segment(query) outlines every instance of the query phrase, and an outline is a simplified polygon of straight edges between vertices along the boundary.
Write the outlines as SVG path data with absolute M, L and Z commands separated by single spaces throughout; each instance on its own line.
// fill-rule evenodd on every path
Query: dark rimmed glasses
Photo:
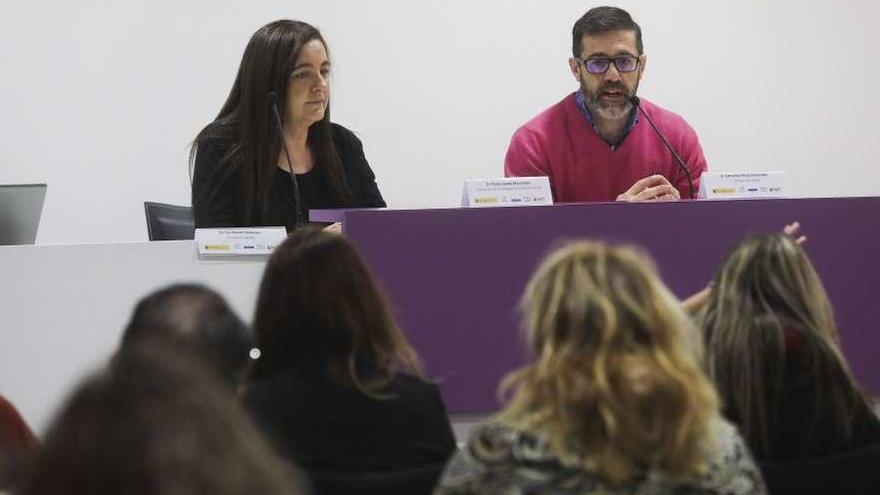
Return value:
M 627 55 L 612 57 L 595 57 L 584 60 L 581 60 L 587 72 L 594 75 L 605 74 L 608 70 L 612 62 L 619 73 L 630 73 L 637 70 L 640 62 L 640 58 L 635 56 Z

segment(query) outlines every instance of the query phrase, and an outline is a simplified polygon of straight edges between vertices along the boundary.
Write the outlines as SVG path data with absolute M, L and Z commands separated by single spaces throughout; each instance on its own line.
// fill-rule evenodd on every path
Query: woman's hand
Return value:
M 711 295 L 712 286 L 710 285 L 698 292 L 685 299 L 681 304 L 683 309 L 691 316 L 695 316 L 707 303 Z
M 335 234 L 337 234 L 341 235 L 342 233 L 342 226 L 341 222 L 336 222 L 329 225 L 323 229 L 323 231 Z
M 807 240 L 806 235 L 800 235 L 800 229 L 801 225 L 798 221 L 792 222 L 794 223 L 789 224 L 784 227 L 783 232 L 794 240 L 797 245 L 803 245 Z

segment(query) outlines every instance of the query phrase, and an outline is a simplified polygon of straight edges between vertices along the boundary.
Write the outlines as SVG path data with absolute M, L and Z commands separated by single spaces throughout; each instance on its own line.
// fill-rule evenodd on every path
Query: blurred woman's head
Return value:
M 614 482 L 626 480 L 636 467 L 651 466 L 678 476 L 697 475 L 703 468 L 701 460 L 711 444 L 710 422 L 717 417 L 717 399 L 697 360 L 694 332 L 676 300 L 659 279 L 646 259 L 636 249 L 585 241 L 570 244 L 550 254 L 533 275 L 521 300 L 525 323 L 535 362 L 507 377 L 503 386 L 515 391 L 501 418 L 518 428 L 545 432 L 556 455 L 565 458 L 576 457 Z
M 238 387 L 244 379 L 250 360 L 249 354 L 253 344 L 253 337 L 249 328 L 236 314 L 219 293 L 201 284 L 174 284 L 153 292 L 139 301 L 123 334 L 120 351 L 124 352 L 133 346 L 146 342 L 168 345 L 177 350 L 190 353 L 202 360 L 227 384 L 232 388 Z
M 318 370 L 350 384 L 369 394 L 379 393 L 391 380 L 397 365 L 413 373 L 420 369 L 417 356 L 397 326 L 386 301 L 362 259 L 350 243 L 341 236 L 312 229 L 298 229 L 274 251 L 265 269 L 259 292 L 254 321 L 254 330 L 261 355 L 254 367 L 254 379 L 271 377 L 282 371 L 299 369 Z
M 833 411 L 835 422 L 845 436 L 854 405 L 864 400 L 851 376 L 837 343 L 838 335 L 830 303 L 817 272 L 801 247 L 787 235 L 777 234 L 749 238 L 740 243 L 722 264 L 715 277 L 711 296 L 700 317 L 705 336 L 708 368 L 722 398 L 727 415 L 737 423 L 742 434 L 758 459 L 766 456 L 772 447 L 770 439 L 782 391 L 786 366 L 796 359 L 815 387 L 814 395 L 815 411 Z M 810 431 L 803 431 L 804 439 L 809 437 Z
M 167 347 L 143 345 L 130 349 L 107 369 L 86 380 L 74 391 L 51 426 L 31 480 L 24 494 L 149 494 L 172 493 L 182 495 L 210 494 L 231 495 L 259 493 L 280 495 L 299 492 L 296 478 L 290 467 L 275 455 L 234 398 L 200 362 L 188 360 L 188 354 L 178 355 Z

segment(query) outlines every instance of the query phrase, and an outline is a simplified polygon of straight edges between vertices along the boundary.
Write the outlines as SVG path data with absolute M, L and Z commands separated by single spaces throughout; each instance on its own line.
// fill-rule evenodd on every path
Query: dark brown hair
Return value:
M 281 371 L 300 368 L 318 369 L 354 386 L 369 395 L 378 395 L 392 379 L 397 365 L 418 374 L 420 367 L 417 355 L 397 326 L 386 301 L 361 257 L 350 243 L 341 236 L 309 228 L 297 230 L 275 250 L 266 266 L 259 292 L 254 319 L 254 331 L 261 354 L 253 369 L 253 379 L 269 378 Z
M 642 31 L 640 27 L 625 10 L 615 7 L 603 6 L 593 8 L 583 15 L 574 25 L 572 31 L 573 55 L 576 59 L 581 57 L 583 47 L 582 42 L 584 36 L 598 35 L 614 31 L 634 31 L 638 55 L 643 55 L 643 48 Z

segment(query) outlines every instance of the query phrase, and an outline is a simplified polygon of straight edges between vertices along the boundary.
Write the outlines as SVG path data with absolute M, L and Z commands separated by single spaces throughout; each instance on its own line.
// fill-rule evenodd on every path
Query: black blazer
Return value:
M 232 173 L 221 165 L 222 158 L 235 143 L 219 138 L 207 138 L 199 144 L 193 169 L 192 199 L 195 228 L 215 227 L 283 226 L 292 231 L 296 222 L 294 195 L 290 173 L 276 167 L 269 199 L 269 217 L 260 222 L 244 221 L 239 200 L 238 173 Z M 315 208 L 369 207 L 386 207 L 385 202 L 375 181 L 375 176 L 366 159 L 361 141 L 349 130 L 335 123 L 331 125 L 335 147 L 340 157 L 346 181 L 351 191 L 352 202 L 345 205 L 334 202 L 326 186 L 320 162 L 309 173 L 297 175 L 305 219 L 308 223 L 308 209 Z
M 262 430 L 281 453 L 309 471 L 387 471 L 414 468 L 445 462 L 457 447 L 437 385 L 406 374 L 397 374 L 389 390 L 392 398 L 378 399 L 367 396 L 352 386 L 336 382 L 323 373 L 309 373 L 285 372 L 271 379 L 250 383 L 245 393 L 245 404 Z

